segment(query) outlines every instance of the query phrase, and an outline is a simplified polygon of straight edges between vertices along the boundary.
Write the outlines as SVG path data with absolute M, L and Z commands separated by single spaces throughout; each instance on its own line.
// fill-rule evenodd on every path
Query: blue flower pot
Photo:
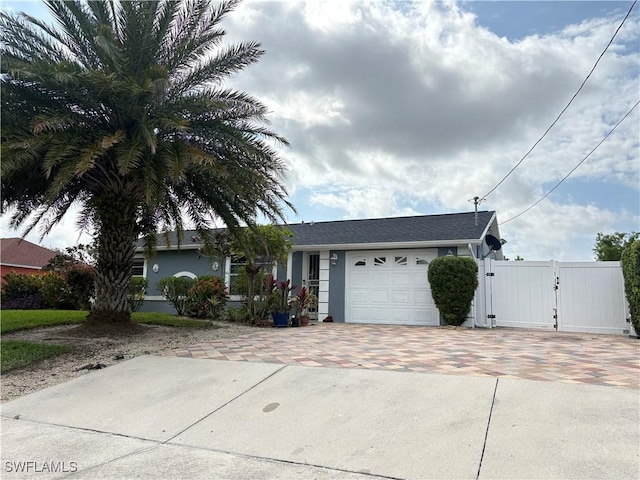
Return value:
M 272 314 L 273 320 L 273 326 L 276 327 L 288 327 L 289 319 L 289 312 L 280 312 L 278 313 L 274 313 Z

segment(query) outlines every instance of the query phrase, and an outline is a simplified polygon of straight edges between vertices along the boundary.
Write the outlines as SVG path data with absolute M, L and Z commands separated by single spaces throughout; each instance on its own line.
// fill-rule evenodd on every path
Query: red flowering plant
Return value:
M 219 319 L 223 315 L 225 304 L 228 298 L 228 293 L 223 282 L 219 277 L 213 276 L 207 276 L 205 277 L 200 277 L 191 288 L 187 291 L 187 302 L 189 315 L 199 318 Z
M 291 301 L 294 312 L 296 315 L 305 316 L 309 315 L 309 309 L 317 306 L 318 299 L 314 293 L 307 290 L 307 288 L 303 286 L 297 294 L 293 297 Z
M 278 282 L 277 287 L 273 293 L 274 300 L 273 305 L 273 312 L 277 313 L 288 312 L 291 307 L 291 299 L 288 297 L 291 291 L 297 288 L 296 286 L 292 285 L 290 280 Z

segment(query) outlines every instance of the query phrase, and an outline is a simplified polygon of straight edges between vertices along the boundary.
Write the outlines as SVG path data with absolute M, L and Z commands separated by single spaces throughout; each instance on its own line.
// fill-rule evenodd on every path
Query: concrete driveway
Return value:
M 410 371 L 411 359 L 401 371 L 389 371 L 376 363 L 376 368 L 322 368 L 302 365 L 302 361 L 279 363 L 256 361 L 202 360 L 172 356 L 143 356 L 89 374 L 2 405 L 2 478 L 111 478 L 322 479 L 448 479 L 589 478 L 640 479 L 640 398 L 637 388 L 530 380 L 485 374 L 446 374 Z M 236 339 L 238 346 L 255 337 L 292 338 L 348 331 L 335 326 L 304 329 L 270 330 Z M 617 357 L 615 338 L 609 356 Z M 303 358 L 316 358 L 312 350 Z

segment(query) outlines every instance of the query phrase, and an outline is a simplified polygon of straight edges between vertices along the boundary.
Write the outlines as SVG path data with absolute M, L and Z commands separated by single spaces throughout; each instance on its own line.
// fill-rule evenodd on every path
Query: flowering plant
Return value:
M 309 309 L 315 307 L 317 304 L 318 299 L 314 293 L 309 291 L 306 287 L 302 287 L 302 288 L 292 299 L 292 306 L 296 315 L 299 314 L 303 316 L 309 315 L 308 314 Z
M 228 297 L 223 281 L 218 277 L 212 276 L 210 277 L 201 277 L 195 283 L 187 292 L 187 302 L 189 306 L 189 313 L 198 318 L 219 318 L 223 310 Z
M 274 298 L 273 307 L 273 311 L 277 313 L 283 312 L 287 312 L 290 310 L 291 304 L 289 297 L 289 293 L 297 287 L 292 285 L 291 284 L 290 280 L 278 282 L 277 287 L 273 293 Z

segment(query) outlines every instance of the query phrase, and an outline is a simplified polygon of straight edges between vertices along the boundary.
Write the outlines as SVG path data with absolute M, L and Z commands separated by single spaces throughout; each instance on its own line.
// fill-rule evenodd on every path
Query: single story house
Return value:
M 440 315 L 432 299 L 427 277 L 428 265 L 435 257 L 447 255 L 469 256 L 478 259 L 489 258 L 503 259 L 501 250 L 495 248 L 500 239 L 496 214 L 493 210 L 437 215 L 300 223 L 286 225 L 293 234 L 293 246 L 286 262 L 274 268 L 278 279 L 289 279 L 298 287 L 305 286 L 318 294 L 317 317 L 321 320 L 330 314 L 335 322 L 347 322 L 422 325 L 440 325 Z M 161 278 L 169 276 L 184 276 L 195 278 L 201 275 L 216 275 L 224 279 L 227 289 L 231 287 L 239 266 L 231 257 L 215 259 L 200 255 L 198 249 L 202 246 L 198 241 L 195 232 L 185 232 L 184 240 L 178 249 L 175 238 L 169 246 L 158 246 L 156 257 L 146 260 L 142 256 L 142 247 L 138 246 L 134 275 L 144 276 L 148 281 L 147 295 L 141 311 L 174 311 L 171 305 L 165 302 L 156 285 Z M 240 300 L 231 296 L 231 301 Z
M 47 273 L 41 269 L 56 255 L 56 252 L 40 246 L 20 238 L 4 238 L 0 240 L 0 275 L 1 277 L 10 272 L 26 274 L 42 274 Z

